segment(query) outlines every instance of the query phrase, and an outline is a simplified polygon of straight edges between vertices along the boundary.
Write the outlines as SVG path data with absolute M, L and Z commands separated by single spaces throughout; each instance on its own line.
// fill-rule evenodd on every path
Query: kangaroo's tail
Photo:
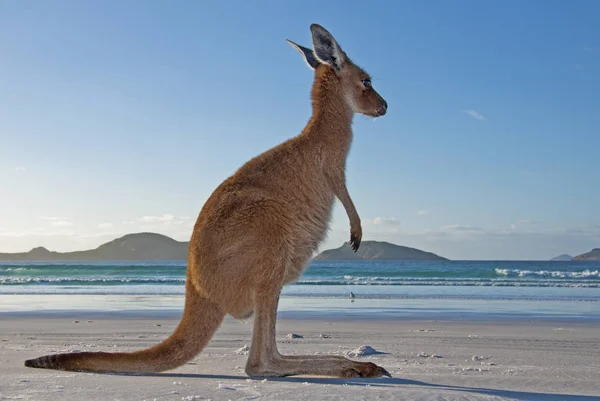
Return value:
M 133 352 L 110 353 L 106 352 L 85 352 L 48 355 L 25 361 L 25 366 L 29 367 L 75 371 L 128 373 L 146 373 L 159 372 L 173 369 L 185 363 L 195 357 L 208 343 L 224 319 L 225 314 L 217 304 L 200 296 L 189 280 L 186 284 L 186 297 L 184 310 L 180 323 L 171 336 L 153 347 Z

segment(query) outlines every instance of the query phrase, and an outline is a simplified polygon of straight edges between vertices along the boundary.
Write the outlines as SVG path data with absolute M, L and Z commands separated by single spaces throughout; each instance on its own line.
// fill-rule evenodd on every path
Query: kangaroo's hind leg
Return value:
M 356 362 L 340 356 L 323 357 L 310 355 L 287 357 L 280 354 L 276 344 L 276 316 L 281 287 L 281 283 L 270 283 L 257 289 L 255 295 L 255 317 L 250 351 L 246 367 L 246 373 L 253 377 L 286 376 L 307 374 L 308 375 L 331 376 L 344 378 L 357 377 L 368 377 L 391 376 L 385 369 L 370 362 Z

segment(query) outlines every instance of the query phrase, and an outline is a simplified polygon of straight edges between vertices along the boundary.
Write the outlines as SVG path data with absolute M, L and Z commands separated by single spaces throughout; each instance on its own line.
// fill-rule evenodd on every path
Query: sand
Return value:
M 37 317 L 0 314 L 0 400 L 337 400 L 600 400 L 600 327 L 596 324 L 559 322 L 503 321 L 473 322 L 348 320 L 336 319 L 283 319 L 278 321 L 278 344 L 283 354 L 352 354 L 354 359 L 374 362 L 385 367 L 394 377 L 388 378 L 349 380 L 303 376 L 250 381 L 243 369 L 247 355 L 243 352 L 244 344 L 250 344 L 251 325 L 227 319 L 204 352 L 191 362 L 170 372 L 152 375 L 113 375 L 70 372 L 24 368 L 24 360 L 53 352 L 90 351 L 129 351 L 152 345 L 170 334 L 178 322 L 177 316 L 156 318 L 96 316 L 82 314 L 72 317 L 41 315 Z M 291 332 L 304 338 L 286 338 Z

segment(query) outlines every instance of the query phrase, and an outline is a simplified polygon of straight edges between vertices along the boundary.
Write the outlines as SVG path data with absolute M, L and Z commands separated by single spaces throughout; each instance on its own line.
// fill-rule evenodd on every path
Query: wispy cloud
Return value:
M 49 224 L 55 227 L 69 227 L 75 225 L 68 219 L 63 217 L 55 216 L 41 216 L 40 219 L 49 222 Z
M 588 239 L 593 238 L 600 240 L 600 224 L 589 224 L 566 229 L 550 230 L 541 229 L 539 225 L 536 230 L 519 230 L 519 223 L 513 223 L 505 227 L 496 227 L 486 228 L 470 225 L 463 225 L 457 224 L 444 226 L 433 229 L 427 229 L 419 232 L 405 233 L 405 235 L 413 237 L 420 237 L 430 239 L 440 239 L 466 241 L 473 241 L 484 238 L 489 241 L 493 242 L 498 239 L 515 238 L 545 238 L 560 237 L 564 238 L 571 237 L 584 237 Z M 523 219 L 521 224 L 534 225 L 540 223 L 535 220 Z
M 377 225 L 387 225 L 394 226 L 401 225 L 401 222 L 399 221 L 394 217 L 375 217 L 374 219 L 365 221 L 368 222 L 366 223 Z
M 468 232 L 470 233 L 483 232 L 483 229 L 479 227 L 471 225 L 466 225 L 455 224 L 451 225 L 447 225 L 440 228 L 441 231 L 452 232 Z
M 109 229 L 114 228 L 114 225 L 111 223 L 100 223 L 98 226 L 98 228 L 105 229 Z
M 171 214 L 164 214 L 160 216 L 144 216 L 139 219 L 138 218 L 138 222 L 146 224 L 153 224 L 160 223 L 168 225 L 177 225 L 182 224 L 190 220 L 191 218 L 187 216 L 178 216 Z
M 56 220 L 58 221 L 53 221 L 50 223 L 52 226 L 59 227 L 69 227 L 75 225 L 71 222 L 66 220 Z
M 562 230 L 563 233 L 571 235 L 588 235 L 596 237 L 600 240 L 600 224 L 587 224 L 578 227 L 574 227 Z
M 469 110 L 464 110 L 463 112 L 475 119 L 480 120 L 486 120 L 488 119 L 479 112 L 473 109 L 467 109 Z
M 479 236 L 486 233 L 486 231 L 480 227 L 472 225 L 453 224 L 431 229 L 426 229 L 419 232 L 406 233 L 409 235 L 430 239 L 438 239 L 442 238 L 449 239 L 453 239 L 463 241 L 467 238 L 475 236 Z
M 594 49 L 592 47 L 588 46 L 583 46 L 582 50 L 585 52 L 590 53 L 594 52 Z
M 25 173 L 29 170 L 25 167 L 19 166 L 17 167 L 15 167 L 14 170 L 16 173 Z
M 417 211 L 417 213 L 419 216 L 423 216 L 427 215 L 432 211 L 425 209 L 421 209 Z
M 120 231 L 114 230 L 110 231 L 98 231 L 79 235 L 80 238 L 88 239 L 91 238 L 101 238 L 107 240 L 112 240 L 116 238 L 120 237 L 126 234 L 126 233 Z
M 509 225 L 510 230 L 513 231 L 519 230 L 520 231 L 527 230 L 525 231 L 530 231 L 532 230 L 532 226 L 537 224 L 541 222 L 531 219 L 519 219 Z
M 23 237 L 45 237 L 66 236 L 71 237 L 79 235 L 77 233 L 70 231 L 41 231 L 37 229 L 33 231 L 6 231 L 0 232 L 0 237 L 16 237 L 14 238 Z
M 516 221 L 516 224 L 528 225 L 537 224 L 539 223 L 539 221 L 531 219 L 520 219 Z

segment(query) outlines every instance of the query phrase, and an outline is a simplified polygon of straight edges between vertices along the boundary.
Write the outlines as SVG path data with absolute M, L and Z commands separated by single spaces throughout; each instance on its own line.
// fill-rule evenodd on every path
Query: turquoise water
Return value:
M 507 262 L 445 261 L 352 261 L 334 262 L 314 261 L 304 273 L 298 282 L 287 288 L 288 292 L 300 296 L 334 296 L 352 291 L 371 297 L 407 296 L 406 286 L 412 288 L 415 293 L 444 293 L 439 288 L 431 291 L 431 287 L 495 287 L 481 292 L 490 296 L 511 293 L 498 287 L 517 288 L 563 288 L 600 289 L 600 262 L 542 262 L 514 261 Z M 0 294 L 21 293 L 33 294 L 46 293 L 66 294 L 75 293 L 130 294 L 183 294 L 186 269 L 185 261 L 125 261 L 113 262 L 0 262 Z M 593 291 L 578 290 L 572 294 L 597 293 Z M 537 290 L 528 290 L 523 293 L 535 294 Z M 413 287 L 428 287 L 424 290 L 417 290 Z
M 346 262 L 314 261 L 297 283 L 288 286 L 283 290 L 280 310 L 313 313 L 403 316 L 457 315 L 474 313 L 492 315 L 497 314 L 575 317 L 586 319 L 600 319 L 600 262 L 456 261 L 353 261 Z M 186 266 L 184 261 L 124 261 L 117 262 L 0 262 L 0 312 L 82 309 L 89 310 L 178 310 L 182 309 Z M 351 301 L 349 293 L 355 294 Z

